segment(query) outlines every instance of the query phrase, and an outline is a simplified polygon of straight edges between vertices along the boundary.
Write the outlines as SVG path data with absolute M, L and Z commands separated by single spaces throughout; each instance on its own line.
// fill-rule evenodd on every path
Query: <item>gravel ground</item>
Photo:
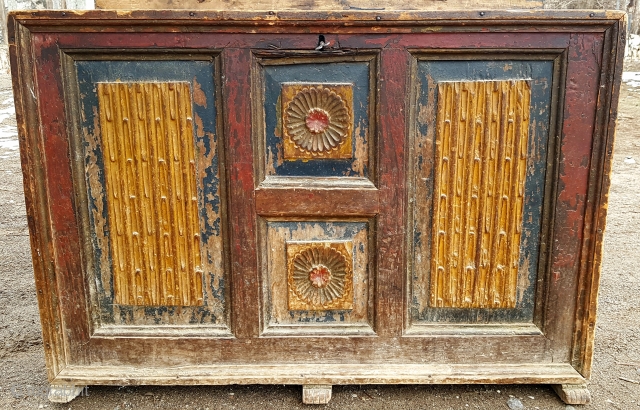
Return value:
M 0 313 L 0 409 L 16 408 L 21 409 L 47 408 L 52 409 L 217 409 L 310 408 L 301 404 L 301 386 L 150 387 L 88 387 L 88 395 L 65 405 L 50 404 L 46 399 L 47 384 L 27 227 L 10 79 L 8 74 L 0 72 Z M 580 407 L 587 409 L 640 409 L 640 269 L 640 182 L 640 73 L 639 82 L 623 84 L 620 104 L 620 120 L 617 135 L 601 285 L 593 375 L 591 380 L 592 404 Z M 384 409 L 572 409 L 563 404 L 549 386 L 483 385 L 440 386 L 356 386 L 334 386 L 333 399 L 325 408 Z M 640 65 L 628 67 L 632 71 L 640 71 Z

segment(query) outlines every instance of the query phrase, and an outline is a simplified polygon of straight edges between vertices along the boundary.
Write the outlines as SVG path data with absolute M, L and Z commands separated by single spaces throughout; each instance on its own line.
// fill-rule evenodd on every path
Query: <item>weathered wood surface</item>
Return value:
M 386 255 L 378 260 L 378 280 L 376 290 L 376 329 L 379 336 L 392 337 L 401 333 L 404 326 L 405 307 L 404 302 L 404 275 L 394 274 L 399 270 L 405 272 L 405 257 L 404 226 L 396 222 L 405 220 L 406 194 L 406 167 L 397 164 L 405 164 L 406 158 L 405 136 L 407 119 L 410 111 L 406 95 L 409 84 L 409 76 L 411 61 L 408 51 L 401 48 L 385 48 L 381 53 L 380 71 L 379 134 L 379 152 L 378 179 L 381 209 L 378 218 L 376 241 L 376 255 Z
M 340 187 L 335 189 L 319 188 L 310 188 L 306 185 L 301 184 L 299 188 L 288 189 L 280 188 L 270 189 L 262 187 L 256 190 L 256 212 L 263 216 L 309 216 L 316 215 L 320 216 L 326 214 L 326 204 L 331 203 L 333 214 L 337 216 L 364 216 L 375 215 L 379 213 L 379 195 L 376 189 L 349 189 Z
M 563 384 L 559 385 L 553 385 L 553 390 L 557 393 L 561 400 L 567 404 L 585 405 L 591 403 L 591 395 L 585 384 L 572 385 L 570 384 Z
M 282 365 L 185 366 L 164 369 L 139 367 L 111 366 L 87 367 L 68 367 L 57 378 L 58 382 L 81 383 L 86 380 L 92 384 L 112 384 L 115 379 L 129 385 L 145 384 L 162 385 L 175 384 L 176 378 L 186 385 L 229 384 L 378 384 L 386 383 L 391 384 L 415 383 L 422 384 L 440 384 L 444 383 L 459 384 L 473 383 L 486 384 L 533 383 L 556 384 L 565 379 L 566 384 L 579 384 L 584 379 L 568 364 L 553 364 L 541 365 L 529 363 L 485 366 L 479 365 L 449 365 L 387 363 L 374 365 L 343 364 L 338 367 L 334 364 Z
M 70 145 L 72 152 L 79 149 L 85 152 L 84 158 L 74 157 L 72 163 L 78 203 L 89 203 L 77 208 L 85 249 L 84 253 L 93 315 L 114 334 L 128 333 L 125 329 L 115 330 L 114 326 L 123 325 L 129 328 L 160 323 L 172 326 L 200 323 L 208 334 L 214 326 L 223 334 L 228 334 L 229 306 L 227 260 L 225 250 L 226 204 L 224 193 L 224 160 L 217 128 L 216 99 L 219 94 L 213 82 L 214 73 L 219 70 L 211 52 L 198 53 L 192 59 L 176 62 L 148 59 L 142 61 L 130 60 L 114 60 L 109 54 L 79 52 L 62 54 L 62 74 L 71 94 L 67 101 L 80 101 L 78 105 L 68 104 L 70 119 L 77 127 L 71 127 Z M 142 238 L 142 245 L 125 248 L 125 256 L 131 250 L 134 256 L 146 248 L 149 261 L 159 258 L 168 270 L 154 284 L 172 292 L 178 287 L 182 290 L 200 287 L 193 296 L 202 298 L 201 303 L 190 304 L 117 304 L 115 288 L 110 285 L 122 270 L 114 269 L 112 251 L 118 248 L 117 237 L 123 223 L 109 211 L 119 209 L 134 238 Z M 98 88 L 117 82 L 135 84 L 155 84 L 178 83 L 189 87 L 194 93 L 185 93 L 192 116 L 191 124 L 183 131 L 172 118 L 175 94 L 169 92 L 164 99 L 136 101 L 136 105 L 155 112 L 144 121 L 129 112 L 122 121 L 122 125 L 135 123 L 136 127 L 112 127 L 116 123 L 100 119 L 96 109 L 107 108 L 106 100 L 101 103 Z M 181 161 L 179 155 L 160 156 L 157 162 L 158 168 L 169 165 L 164 171 L 149 179 L 141 155 L 135 155 L 139 143 L 148 143 L 152 148 L 151 158 L 156 159 L 159 150 L 147 138 L 154 135 L 162 141 L 172 141 L 180 147 L 189 139 L 196 153 L 187 161 Z M 194 238 L 199 243 L 189 251 L 202 254 L 191 275 L 176 283 L 174 273 L 189 269 L 184 258 L 177 260 Z M 162 232 L 155 246 L 149 247 L 149 236 L 141 235 L 138 218 L 142 209 L 147 227 L 164 220 Z M 132 182 L 125 187 L 128 199 L 118 206 L 118 201 L 109 197 L 107 186 L 111 177 Z M 126 159 L 128 173 L 104 173 L 112 166 L 104 161 L 106 154 L 110 159 L 114 146 L 119 158 Z M 181 198 L 191 202 L 190 217 L 192 235 L 196 233 L 199 237 L 187 239 Z M 144 201 L 144 183 L 138 188 L 137 180 L 161 188 L 153 189 L 154 201 Z M 149 273 L 153 265 L 149 263 L 148 268 L 124 272 L 132 278 L 144 272 Z M 191 180 L 191 188 L 187 189 L 176 179 Z M 114 138 L 119 144 L 104 144 Z M 189 138 L 178 138 L 178 131 L 183 136 L 188 133 Z M 174 154 L 187 151 L 174 148 Z M 114 137 L 113 130 L 118 130 L 119 137 Z M 130 334 L 143 334 L 136 329 Z M 139 206 L 152 204 L 149 209 Z M 169 200 L 163 203 L 163 195 Z
M 457 0 L 407 0 L 400 2 L 392 0 L 350 0 L 346 1 L 330 0 L 320 2 L 309 0 L 289 0 L 285 1 L 269 0 L 246 1 L 210 0 L 96 0 L 96 8 L 101 9 L 177 9 L 200 10 L 351 10 L 451 10 L 480 9 L 530 9 L 542 7 L 542 1 L 530 0 L 503 0 L 499 1 Z
M 309 221 L 301 218 L 291 219 L 266 219 L 262 232 L 261 261 L 264 325 L 262 334 L 294 337 L 302 335 L 336 335 L 371 336 L 375 335 L 371 321 L 373 314 L 373 295 L 371 290 L 375 281 L 371 258 L 373 250 L 370 237 L 373 227 L 372 220 L 355 220 Z M 313 278 L 317 269 L 326 269 L 329 275 L 327 285 L 331 283 L 336 291 L 332 300 L 322 301 L 318 296 L 325 291 L 314 285 Z M 295 264 L 299 251 L 317 250 L 307 254 L 306 262 L 302 260 Z M 329 252 L 323 255 L 320 251 L 327 248 Z
M 260 305 L 255 302 L 259 300 L 259 285 L 260 281 L 257 263 L 258 251 L 256 241 L 257 222 L 255 215 L 255 193 L 254 189 L 255 179 L 252 160 L 253 152 L 250 94 L 251 90 L 251 51 L 246 48 L 228 48 L 222 58 L 222 65 L 226 73 L 221 86 L 228 105 L 223 115 L 224 133 L 227 137 L 226 145 L 230 167 L 228 171 L 228 183 L 230 195 L 229 208 L 234 210 L 230 214 L 230 236 L 232 296 L 232 319 L 235 336 L 239 339 L 257 337 L 259 332 Z
M 602 12 L 411 12 L 277 13 L 153 11 L 65 12 L 20 12 L 10 15 L 10 44 L 27 208 L 49 376 L 52 381 L 82 384 L 357 383 L 524 383 L 582 384 L 590 371 L 598 279 L 616 110 L 625 22 L 621 14 Z M 196 61 L 206 53 L 217 92 L 209 102 L 217 107 L 221 188 L 220 245 L 215 260 L 224 275 L 209 277 L 227 282 L 229 321 L 223 320 L 218 333 L 196 321 L 171 322 L 175 313 L 159 316 L 161 325 L 128 323 L 119 327 L 104 322 L 92 295 L 100 291 L 93 276 L 87 204 L 79 102 L 74 78 L 84 58 L 99 61 L 172 61 Z M 414 291 L 413 284 L 430 277 L 413 271 L 431 264 L 414 256 L 417 215 L 429 214 L 432 203 L 414 201 L 433 180 L 435 133 L 419 129 L 419 119 L 435 117 L 435 105 L 416 113 L 417 68 L 423 61 L 493 61 L 549 61 L 550 106 L 548 152 L 540 161 L 544 168 L 540 257 L 531 263 L 538 267 L 531 315 L 526 321 L 504 322 L 415 320 L 413 300 L 429 301 Z M 277 107 L 284 76 L 271 96 L 262 89 L 283 66 L 306 67 L 345 67 L 344 79 L 359 75 L 354 91 L 354 112 L 368 127 L 360 133 L 367 149 L 355 143 L 350 158 L 365 158 L 348 177 L 336 166 L 312 168 L 304 175 L 283 175 L 266 170 L 266 107 Z M 353 310 L 308 311 L 287 309 L 287 243 L 350 243 L 353 248 Z M 318 266 L 310 266 L 309 280 L 324 281 L 331 277 Z M 299 70 L 291 83 L 331 72 Z M 324 51 L 316 50 L 319 30 L 333 46 Z M 202 155 L 198 166 L 215 163 L 213 156 Z M 314 116 L 311 122 L 322 127 L 324 116 Z M 328 176 L 313 175 L 318 168 Z
M 28 75 L 21 75 L 17 73 L 34 72 L 34 59 L 19 58 L 20 53 L 17 49 L 24 50 L 31 49 L 32 40 L 27 29 L 22 26 L 15 26 L 13 20 L 9 20 L 12 30 L 12 38 L 19 40 L 9 44 L 10 56 L 12 67 L 12 79 L 14 91 L 22 167 L 29 172 L 23 172 L 23 180 L 25 195 L 25 202 L 36 285 L 36 290 L 41 321 L 47 376 L 49 380 L 53 380 L 60 370 L 66 367 L 65 350 L 63 339 L 58 297 L 56 290 L 55 269 L 49 244 L 51 234 L 48 219 L 48 201 L 45 190 L 44 163 L 37 137 L 39 124 L 37 99 L 22 93 L 28 89 L 35 89 L 35 77 Z
M 303 391 L 302 400 L 304 404 L 326 404 L 330 401 L 332 394 L 332 385 L 303 385 Z
M 359 10 L 331 11 L 314 10 L 304 11 L 260 11 L 254 12 L 227 10 L 220 11 L 216 10 L 190 11 L 161 9 L 157 10 L 83 10 L 59 12 L 55 11 L 24 12 L 14 11 L 8 23 L 9 29 L 17 21 L 26 26 L 32 26 L 35 31 L 40 21 L 48 21 L 46 31 L 61 31 L 55 27 L 65 26 L 63 31 L 75 32 L 74 26 L 90 24 L 94 29 L 103 26 L 124 26 L 133 31 L 138 26 L 145 26 L 147 31 L 164 31 L 157 26 L 161 22 L 162 27 L 175 26 L 216 26 L 216 32 L 244 32 L 248 26 L 254 27 L 259 26 L 262 33 L 277 32 L 284 26 L 289 33 L 309 33 L 309 27 L 331 28 L 340 27 L 339 33 L 373 33 L 370 28 L 361 32 L 360 27 L 386 27 L 388 33 L 440 32 L 444 26 L 453 31 L 469 31 L 469 27 L 486 27 L 491 22 L 490 32 L 498 32 L 506 30 L 513 32 L 526 32 L 535 31 L 571 33 L 570 25 L 581 26 L 579 31 L 590 32 L 603 32 L 613 21 L 623 19 L 625 14 L 619 11 L 601 10 L 521 10 L 517 11 L 503 10 L 471 11 L 449 10 L 434 12 L 421 9 L 413 11 Z M 286 56 L 286 48 L 281 46 L 261 47 L 262 42 L 252 39 L 252 43 L 257 49 L 283 49 Z M 552 20 L 556 23 L 538 30 L 534 28 Z M 316 33 L 314 45 L 308 50 L 314 50 L 318 43 Z M 150 17 L 155 20 L 157 24 L 149 24 Z M 332 51 L 328 46 L 324 51 Z
M 605 35 L 603 49 L 611 49 L 611 58 L 601 60 L 607 67 L 600 74 L 600 83 L 613 92 L 598 92 L 596 118 L 594 133 L 603 137 L 596 138 L 591 155 L 589 174 L 589 187 L 586 199 L 588 206 L 585 213 L 585 238 L 580 263 L 580 280 L 577 288 L 587 290 L 579 293 L 577 301 L 576 320 L 572 350 L 572 365 L 588 378 L 592 369 L 598 291 L 600 278 L 604 235 L 613 162 L 613 151 L 616 121 L 610 121 L 617 118 L 619 91 L 622 76 L 614 74 L 621 71 L 624 63 L 625 35 L 626 25 L 612 27 Z M 625 17 L 622 21 L 627 22 Z

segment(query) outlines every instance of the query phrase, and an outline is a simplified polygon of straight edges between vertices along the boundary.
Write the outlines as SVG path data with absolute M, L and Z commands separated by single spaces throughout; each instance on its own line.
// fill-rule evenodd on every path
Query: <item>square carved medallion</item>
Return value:
M 348 310 L 353 308 L 353 269 L 352 242 L 287 242 L 286 246 L 287 262 L 288 294 L 288 304 L 289 310 Z
M 353 157 L 352 149 L 353 113 L 353 86 L 349 84 L 322 84 L 300 83 L 284 83 L 282 87 L 282 122 L 284 141 L 284 160 L 335 159 L 349 159 Z

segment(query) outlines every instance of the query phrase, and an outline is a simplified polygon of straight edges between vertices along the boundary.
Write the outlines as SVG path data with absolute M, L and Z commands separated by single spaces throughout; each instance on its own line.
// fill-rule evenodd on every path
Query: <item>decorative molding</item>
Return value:
M 348 310 L 353 308 L 353 258 L 350 251 L 353 246 L 351 242 L 288 242 L 286 246 L 288 273 L 288 281 L 289 293 L 288 304 L 289 310 Z
M 515 308 L 516 297 L 526 173 L 530 102 L 531 94 L 529 80 L 508 80 L 500 81 L 442 82 L 438 84 L 436 152 L 431 273 L 431 306 L 463 308 Z
M 148 83 L 98 83 L 98 98 L 106 184 L 115 303 L 125 305 L 191 306 L 203 304 L 203 293 L 198 206 L 197 194 L 191 95 L 189 82 Z
M 282 119 L 284 139 L 284 160 L 311 159 L 349 159 L 353 157 L 352 147 L 353 95 L 352 84 L 287 84 L 282 85 Z
M 331 0 L 311 5 L 297 1 L 285 0 L 237 0 L 229 4 L 212 1 L 180 2 L 169 0 L 95 0 L 96 9 L 129 9 L 133 10 L 150 9 L 173 9 L 235 11 L 258 10 L 293 10 L 297 11 L 304 10 L 312 10 L 316 12 L 320 10 L 359 10 L 364 9 L 393 10 L 398 8 L 398 3 L 391 0 Z M 402 3 L 402 10 L 452 10 L 487 9 L 491 10 L 498 9 L 531 9 L 543 7 L 543 2 L 536 0 L 503 0 L 499 2 L 484 0 L 451 0 L 434 3 L 426 3 L 420 0 L 408 0 Z

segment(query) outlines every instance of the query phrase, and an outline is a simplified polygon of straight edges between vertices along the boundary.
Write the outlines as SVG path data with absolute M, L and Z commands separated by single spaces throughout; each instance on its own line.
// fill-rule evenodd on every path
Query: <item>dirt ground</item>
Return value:
M 22 181 L 9 74 L 0 72 L 0 409 L 106 409 L 113 410 L 136 409 L 216 409 L 311 408 L 301 404 L 301 386 L 147 387 L 88 387 L 88 395 L 65 405 L 51 404 L 46 399 L 47 382 L 26 220 Z M 587 409 L 640 409 L 640 250 L 640 90 L 640 73 L 637 83 L 622 84 L 620 113 L 615 152 L 599 304 L 593 375 L 591 381 L 592 404 L 580 407 Z M 334 386 L 333 398 L 326 408 L 337 409 L 508 409 L 510 404 L 512 408 L 537 409 L 572 409 L 560 401 L 550 387 L 525 385 L 397 386 Z M 640 64 L 628 67 L 629 71 L 640 72 Z

